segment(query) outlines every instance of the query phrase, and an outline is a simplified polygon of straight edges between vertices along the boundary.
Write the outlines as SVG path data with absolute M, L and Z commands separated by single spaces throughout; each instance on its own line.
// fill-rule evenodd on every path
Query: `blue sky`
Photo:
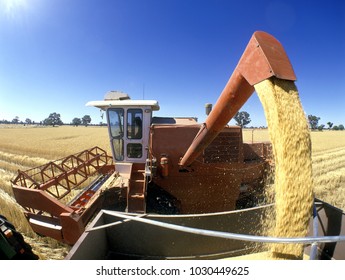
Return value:
M 298 79 L 296 83 L 305 113 L 320 116 L 320 123 L 345 124 L 345 1 L 324 0 L 315 1 L 293 0 L 287 1 L 177 0 L 0 0 L 0 119 L 12 120 L 17 115 L 23 122 L 27 117 L 36 122 L 43 120 L 52 112 L 60 113 L 63 121 L 69 123 L 75 117 L 90 115 L 94 124 L 102 120 L 96 108 L 85 107 L 86 102 L 93 100 L 102 100 L 108 90 L 120 90 L 129 94 L 132 99 L 154 99 L 159 101 L 161 109 L 156 115 L 163 116 L 197 116 L 201 122 L 205 119 L 204 104 L 209 102 L 214 104 L 233 71 L 251 36 L 257 30 L 265 31 L 276 37 L 283 45 L 291 61 Z M 253 126 L 266 125 L 262 107 L 255 92 L 242 109 L 250 113 Z

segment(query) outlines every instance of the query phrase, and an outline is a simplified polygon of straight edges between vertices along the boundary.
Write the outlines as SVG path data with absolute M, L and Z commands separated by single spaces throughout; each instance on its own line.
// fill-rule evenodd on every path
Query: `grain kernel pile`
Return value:
M 263 81 L 255 85 L 255 89 L 263 106 L 266 118 L 275 161 L 275 220 L 268 233 L 270 236 L 283 237 L 303 237 L 307 236 L 309 220 L 311 215 L 313 200 L 312 166 L 311 153 L 311 144 L 310 135 L 306 118 L 300 102 L 298 91 L 293 81 L 282 80 L 274 77 Z M 272 259 L 302 259 L 303 255 L 303 244 L 271 244 L 269 250 Z

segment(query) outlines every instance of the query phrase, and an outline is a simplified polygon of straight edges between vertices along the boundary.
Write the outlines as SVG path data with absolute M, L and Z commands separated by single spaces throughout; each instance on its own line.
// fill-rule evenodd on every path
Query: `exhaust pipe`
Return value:
M 271 35 L 265 32 L 257 31 L 252 36 L 238 64 L 212 110 L 188 149 L 178 164 L 182 167 L 190 166 L 201 153 L 214 139 L 223 129 L 225 125 L 229 122 L 254 92 L 254 85 L 273 76 L 282 79 L 296 81 L 295 73 L 282 45 Z

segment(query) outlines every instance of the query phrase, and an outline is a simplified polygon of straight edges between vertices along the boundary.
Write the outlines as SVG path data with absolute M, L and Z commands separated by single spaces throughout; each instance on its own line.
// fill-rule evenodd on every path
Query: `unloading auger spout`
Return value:
M 225 125 L 229 122 L 254 92 L 254 85 L 262 81 L 274 76 L 280 79 L 295 81 L 296 77 L 289 59 L 283 47 L 278 40 L 268 33 L 257 31 L 252 36 L 238 64 L 221 94 L 214 107 L 186 152 L 179 162 L 180 167 L 185 167 L 190 166 L 193 162 L 201 153 L 214 139 L 223 129 Z

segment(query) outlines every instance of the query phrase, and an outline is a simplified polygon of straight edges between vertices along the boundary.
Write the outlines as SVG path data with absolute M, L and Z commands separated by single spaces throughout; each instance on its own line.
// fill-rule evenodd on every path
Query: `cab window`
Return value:
M 109 126 L 111 137 L 112 148 L 115 159 L 120 161 L 124 160 L 124 142 L 123 137 L 124 133 L 123 132 L 124 128 L 123 123 L 124 125 L 124 110 L 120 108 L 111 108 L 113 109 L 108 109 L 108 116 Z
M 143 114 L 143 113 L 141 109 L 128 109 L 127 112 L 127 138 L 130 139 L 141 139 L 142 137 Z

